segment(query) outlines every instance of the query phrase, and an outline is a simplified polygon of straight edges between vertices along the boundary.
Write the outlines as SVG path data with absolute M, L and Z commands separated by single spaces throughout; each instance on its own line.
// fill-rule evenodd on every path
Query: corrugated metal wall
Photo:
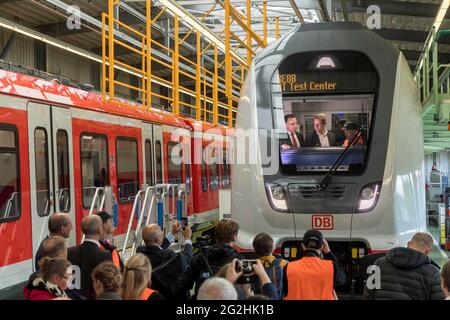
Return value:
M 4 58 L 5 61 L 10 62 L 32 68 L 34 67 L 34 40 L 28 37 L 18 34 L 16 34 L 16 38 L 13 45 L 10 50 L 8 54 Z M 3 49 L 8 41 L 12 33 L 13 32 L 4 28 L 0 28 L 0 49 Z
M 117 95 L 124 98 L 128 98 L 130 95 L 130 90 L 127 88 L 122 86 L 116 85 L 115 87 L 115 91 L 116 95 Z M 125 83 L 130 83 L 130 79 L 129 74 L 125 72 L 119 71 L 117 75 L 117 72 L 116 75 L 115 80 Z
M 70 79 L 77 80 L 81 82 L 87 83 L 91 83 L 91 64 L 89 60 L 51 46 L 47 46 L 47 72 L 66 77 Z

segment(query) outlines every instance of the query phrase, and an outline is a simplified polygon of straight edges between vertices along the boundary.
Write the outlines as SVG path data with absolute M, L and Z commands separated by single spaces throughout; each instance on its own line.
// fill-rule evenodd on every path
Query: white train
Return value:
M 278 252 L 288 259 L 298 259 L 301 238 L 306 230 L 312 228 L 321 229 L 333 250 L 349 272 L 353 272 L 358 259 L 370 253 L 385 251 L 395 246 L 404 245 L 416 231 L 426 231 L 425 186 L 422 174 L 423 148 L 421 107 L 410 69 L 402 53 L 391 44 L 363 26 L 355 23 L 319 23 L 301 25 L 283 38 L 266 48 L 257 55 L 248 73 L 239 104 L 236 125 L 237 131 L 253 129 L 251 139 L 257 143 L 250 143 L 246 151 L 250 155 L 256 155 L 256 162 L 234 165 L 232 175 L 231 216 L 241 224 L 237 244 L 242 251 L 251 250 L 254 236 L 260 232 L 267 232 L 274 237 Z M 288 136 L 284 117 L 292 113 L 300 125 L 300 130 L 306 142 L 298 148 L 283 150 L 279 147 Z M 329 147 L 319 147 L 320 142 L 314 142 L 313 117 L 317 114 L 325 114 L 327 131 L 335 136 L 327 135 Z M 355 144 L 345 152 L 340 127 L 345 121 L 356 124 L 363 141 L 362 146 L 355 138 Z M 266 136 L 260 129 L 268 129 L 276 133 L 271 141 L 272 149 L 271 165 L 265 165 Z M 342 161 L 335 163 L 341 155 Z

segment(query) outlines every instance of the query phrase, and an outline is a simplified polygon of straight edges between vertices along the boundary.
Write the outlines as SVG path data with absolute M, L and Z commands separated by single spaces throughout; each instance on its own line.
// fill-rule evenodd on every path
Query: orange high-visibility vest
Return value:
M 111 253 L 112 257 L 112 261 L 115 267 L 120 270 L 121 268 L 119 253 L 118 253 L 117 249 L 114 249 Z
M 288 300 L 334 300 L 333 290 L 334 276 L 333 262 L 328 260 L 323 260 L 317 257 L 304 257 L 299 260 L 291 262 L 287 265 L 287 273 L 288 293 L 285 299 Z
M 120 257 L 116 247 L 114 250 L 110 251 L 108 247 L 107 247 L 101 243 L 100 244 L 100 248 L 111 252 L 112 260 L 112 264 L 113 262 L 114 266 L 120 270 L 121 270 Z
M 154 290 L 149 288 L 145 288 L 140 297 L 140 300 L 148 300 L 151 295 L 156 292 L 158 292 Z
M 364 141 L 362 137 L 359 137 L 355 144 L 353 144 L 357 146 L 360 145 L 364 145 Z M 348 139 L 346 139 L 343 144 L 342 147 L 346 147 L 350 144 L 351 140 L 350 142 Z

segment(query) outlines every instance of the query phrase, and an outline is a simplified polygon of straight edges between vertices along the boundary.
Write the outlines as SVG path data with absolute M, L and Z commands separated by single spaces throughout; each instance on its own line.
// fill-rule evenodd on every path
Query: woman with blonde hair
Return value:
M 103 262 L 96 267 L 93 271 L 91 275 L 94 289 L 96 297 L 96 300 L 123 300 L 120 294 L 123 280 L 123 276 L 118 268 L 111 262 Z
M 164 297 L 158 292 L 148 287 L 150 285 L 152 269 L 149 259 L 144 255 L 139 253 L 133 256 L 126 262 L 122 289 L 122 296 L 124 300 L 164 300 Z

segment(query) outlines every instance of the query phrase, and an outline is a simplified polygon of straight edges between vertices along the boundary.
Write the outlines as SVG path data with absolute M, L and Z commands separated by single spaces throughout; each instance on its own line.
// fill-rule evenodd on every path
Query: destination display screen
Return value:
M 330 170 L 345 151 L 345 155 L 337 168 L 337 174 L 358 174 L 364 171 L 370 144 L 372 120 L 375 110 L 378 87 L 378 74 L 367 56 L 359 52 L 347 51 L 299 53 L 287 57 L 280 65 L 278 74 L 273 81 L 276 86 L 272 86 L 275 104 L 276 127 L 281 133 L 279 140 L 282 170 L 299 174 L 323 174 Z
M 329 92 L 353 92 L 357 91 L 364 92 L 377 90 L 378 84 L 378 75 L 371 62 L 366 55 L 358 52 L 348 51 L 337 51 L 333 52 L 322 52 L 300 53 L 292 55 L 285 59 L 281 64 L 278 70 L 278 82 L 283 93 L 296 93 L 313 94 Z

